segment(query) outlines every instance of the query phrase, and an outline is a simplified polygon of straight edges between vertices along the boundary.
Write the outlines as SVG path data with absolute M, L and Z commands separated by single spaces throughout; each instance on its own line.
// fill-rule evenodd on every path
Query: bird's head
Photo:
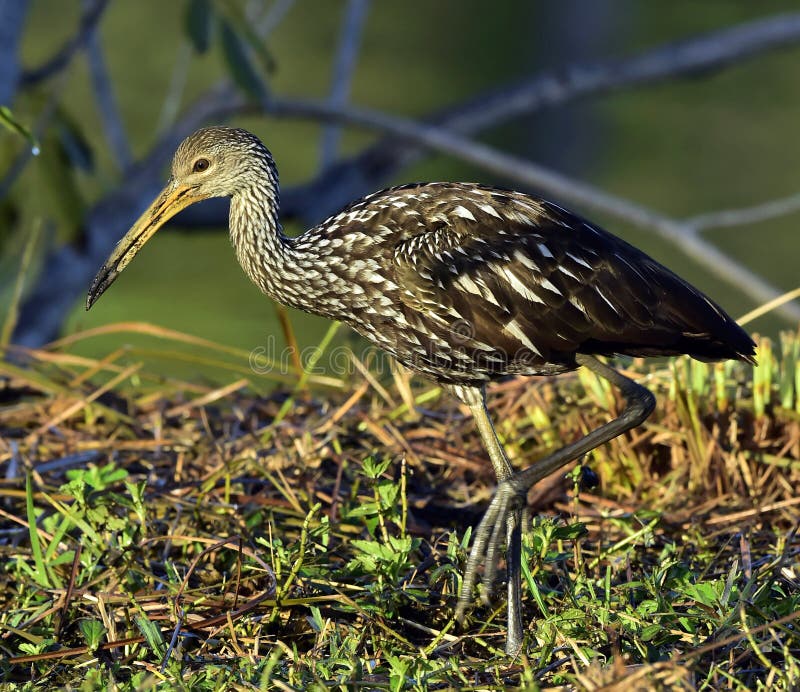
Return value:
M 210 127 L 196 131 L 180 144 L 173 157 L 170 177 L 163 190 L 120 241 L 95 277 L 88 293 L 86 305 L 87 311 L 109 287 L 155 232 L 177 213 L 191 204 L 213 197 L 231 197 L 254 180 L 263 180 L 265 175 L 276 187 L 277 179 L 271 155 L 257 137 L 242 129 L 226 127 Z

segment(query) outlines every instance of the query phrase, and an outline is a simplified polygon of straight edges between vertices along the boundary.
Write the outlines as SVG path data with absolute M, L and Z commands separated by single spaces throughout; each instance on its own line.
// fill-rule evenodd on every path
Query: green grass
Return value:
M 0 549 L 4 555 L 0 575 L 0 679 L 10 687 L 94 689 L 481 689 L 620 686 L 648 689 L 794 689 L 800 682 L 800 587 L 797 528 L 800 421 L 797 333 L 786 333 L 780 345 L 760 341 L 758 368 L 731 363 L 708 365 L 683 359 L 630 370 L 659 395 L 658 410 L 645 425 L 583 459 L 602 479 L 601 489 L 582 490 L 580 467 L 573 465 L 536 486 L 529 497 L 534 513 L 524 547 L 525 648 L 516 660 L 504 656 L 505 609 L 500 585 L 489 606 L 476 602 L 461 625 L 452 620 L 471 533 L 495 486 L 471 419 L 436 389 L 400 373 L 379 382 L 356 374 L 310 396 L 297 388 L 260 396 L 240 382 L 221 389 L 150 376 L 122 349 L 102 361 L 77 359 L 65 351 L 33 352 L 27 369 L 0 360 Z M 492 408 L 515 465 L 522 466 L 611 416 L 619 407 L 618 395 L 589 372 L 560 378 L 510 380 L 492 388 Z

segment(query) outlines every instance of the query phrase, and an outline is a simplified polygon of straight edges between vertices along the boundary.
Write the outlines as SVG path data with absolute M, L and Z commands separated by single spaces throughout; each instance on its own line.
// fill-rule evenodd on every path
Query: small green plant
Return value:
M 106 633 L 106 630 L 102 623 L 96 620 L 85 619 L 80 621 L 79 626 L 82 634 L 90 651 L 95 651 L 101 643 Z
M 356 503 L 343 512 L 343 520 L 361 521 L 368 532 L 369 539 L 354 538 L 349 541 L 355 553 L 346 566 L 347 571 L 360 576 L 374 597 L 374 603 L 364 607 L 373 612 L 382 612 L 388 618 L 394 617 L 398 609 L 408 604 L 409 600 L 421 602 L 425 595 L 417 589 L 402 584 L 401 577 L 413 567 L 412 559 L 419 547 L 420 540 L 407 534 L 406 529 L 408 508 L 403 490 L 405 484 L 403 480 L 399 483 L 384 476 L 392 461 L 388 459 L 379 461 L 369 456 L 363 463 L 362 473 L 372 487 L 372 501 Z

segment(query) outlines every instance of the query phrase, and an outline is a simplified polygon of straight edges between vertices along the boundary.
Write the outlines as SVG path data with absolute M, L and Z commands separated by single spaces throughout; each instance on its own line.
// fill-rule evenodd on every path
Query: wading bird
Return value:
M 344 322 L 406 366 L 434 380 L 470 408 L 496 473 L 498 488 L 478 528 L 465 571 L 457 612 L 460 617 L 471 600 L 479 565 L 483 562 L 485 594 L 491 590 L 504 542 L 507 552 L 508 610 L 507 653 L 515 654 L 522 645 L 521 594 L 521 523 L 527 492 L 537 480 L 643 422 L 656 405 L 652 393 L 594 357 L 621 354 L 637 356 L 686 354 L 706 361 L 730 358 L 753 362 L 754 342 L 716 303 L 641 251 L 553 203 L 521 193 L 469 183 L 423 183 L 403 185 L 369 195 L 295 238 L 285 236 L 279 222 L 279 187 L 277 170 L 270 152 L 255 135 L 237 128 L 211 127 L 194 132 L 176 149 L 167 186 L 118 244 L 93 281 L 87 297 L 87 310 L 108 288 L 147 241 L 173 214 L 198 201 L 213 197 L 230 197 L 230 238 L 246 275 L 265 293 L 280 303 Z M 514 472 L 494 430 L 486 405 L 485 383 L 508 375 L 551 375 L 575 369 L 583 365 L 620 388 L 626 402 L 622 415 L 523 470 Z

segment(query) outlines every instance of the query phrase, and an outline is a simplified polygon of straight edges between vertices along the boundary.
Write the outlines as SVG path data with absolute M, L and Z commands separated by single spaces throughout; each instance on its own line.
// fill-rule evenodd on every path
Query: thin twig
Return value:
M 778 217 L 793 214 L 800 211 L 800 192 L 789 196 L 769 201 L 749 207 L 723 210 L 701 214 L 686 219 L 682 222 L 696 231 L 702 231 L 714 228 L 727 228 L 758 223 Z
M 796 288 L 759 306 L 743 315 L 736 320 L 739 325 L 743 326 L 768 313 L 775 310 L 782 305 L 792 300 L 800 299 L 800 288 Z
M 172 73 L 158 120 L 157 131 L 161 132 L 173 125 L 178 115 L 185 88 L 187 81 L 192 54 L 192 48 L 188 40 L 182 40 L 179 45 Z
M 89 31 L 86 40 L 86 55 L 95 99 L 100 117 L 110 149 L 119 169 L 125 171 L 130 167 L 132 160 L 132 155 L 125 129 L 114 96 L 114 89 L 107 70 L 98 31 Z
M 371 0 L 349 0 L 344 15 L 337 54 L 334 63 L 332 81 L 328 101 L 333 105 L 344 105 L 347 101 L 360 47 L 362 31 Z M 320 169 L 324 171 L 336 157 L 341 136 L 341 127 L 337 124 L 328 124 L 323 129 L 320 146 Z
M 19 60 L 20 47 L 24 33 L 23 31 L 29 8 L 29 3 L 17 1 L 18 2 L 0 2 L 0 104 L 9 107 L 13 105 L 16 92 L 19 82 L 19 77 L 21 68 Z
M 296 0 L 275 0 L 274 4 L 267 10 L 262 18 L 256 22 L 256 33 L 264 39 L 275 30 L 295 4 Z
M 75 35 L 71 38 L 47 61 L 39 67 L 23 71 L 20 77 L 19 84 L 20 88 L 34 85 L 52 76 L 67 67 L 76 53 L 84 46 L 93 32 L 110 0 L 95 0 L 81 16 L 79 28 Z

